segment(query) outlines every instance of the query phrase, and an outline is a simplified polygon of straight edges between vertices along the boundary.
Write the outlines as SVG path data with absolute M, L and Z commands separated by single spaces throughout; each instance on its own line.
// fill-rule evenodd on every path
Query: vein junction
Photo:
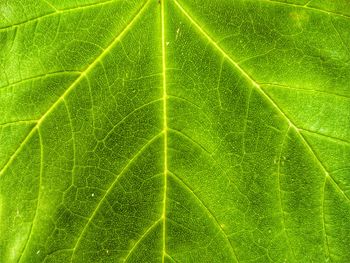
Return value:
M 338 184 L 325 167 L 325 166 L 317 155 L 314 150 L 301 132 L 302 131 L 291 119 L 283 110 L 263 89 L 259 83 L 240 66 L 237 62 L 233 60 L 221 46 L 200 26 L 191 16 L 179 3 L 177 0 L 174 0 L 175 5 L 199 32 L 207 39 L 209 43 L 229 61 L 240 73 L 246 79 L 250 81 L 255 88 L 272 106 L 285 120 L 291 128 L 292 128 L 296 131 L 301 141 L 305 146 L 310 153 L 315 159 L 319 166 L 325 174 L 325 178 L 329 180 L 343 197 L 346 200 L 350 202 L 350 198 Z

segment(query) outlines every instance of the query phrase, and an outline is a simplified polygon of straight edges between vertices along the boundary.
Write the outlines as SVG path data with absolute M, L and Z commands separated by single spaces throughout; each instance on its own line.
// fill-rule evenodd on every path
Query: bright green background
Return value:
M 285 0 L 280 2 L 264 0 L 40 0 L 0 0 L 0 262 L 238 262 L 350 262 L 350 2 L 346 0 Z

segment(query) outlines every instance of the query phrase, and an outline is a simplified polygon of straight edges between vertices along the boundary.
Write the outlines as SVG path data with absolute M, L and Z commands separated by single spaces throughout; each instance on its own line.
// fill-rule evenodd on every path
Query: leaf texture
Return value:
M 0 262 L 238 262 L 350 262 L 350 3 L 346 0 L 159 0 L 22 0 L 0 1 Z

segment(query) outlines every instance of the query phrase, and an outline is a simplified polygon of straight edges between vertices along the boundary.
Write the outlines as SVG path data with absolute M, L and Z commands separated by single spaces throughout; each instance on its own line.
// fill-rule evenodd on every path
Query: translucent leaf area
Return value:
M 0 0 L 0 263 L 135 262 L 183 263 L 270 262 L 350 262 L 350 2 L 345 0 L 14 0 Z

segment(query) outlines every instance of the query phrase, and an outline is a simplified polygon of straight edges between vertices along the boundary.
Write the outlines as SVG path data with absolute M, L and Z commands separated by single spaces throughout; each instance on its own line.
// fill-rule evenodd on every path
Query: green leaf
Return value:
M 216 0 L 7 0 L 0 3 L 0 262 L 297 262 L 350 262 L 350 4 L 348 0 Z

